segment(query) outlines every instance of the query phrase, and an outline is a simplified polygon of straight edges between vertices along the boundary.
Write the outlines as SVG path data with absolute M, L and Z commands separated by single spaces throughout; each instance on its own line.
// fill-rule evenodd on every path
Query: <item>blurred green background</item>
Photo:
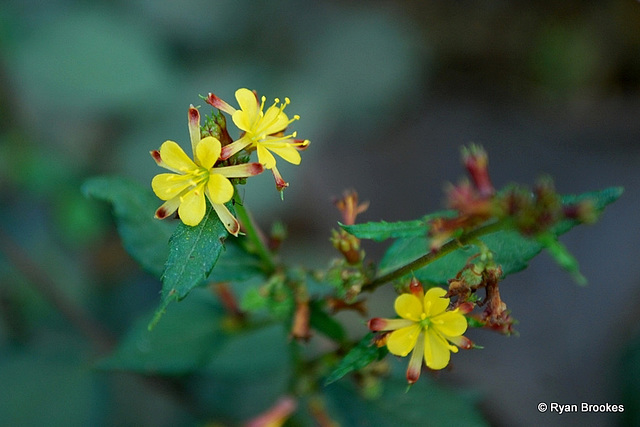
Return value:
M 291 185 L 281 203 L 269 174 L 251 180 L 243 191 L 248 208 L 260 213 L 257 221 L 267 229 L 274 220 L 284 220 L 291 234 L 283 249 L 284 259 L 320 267 L 334 254 L 327 238 L 338 217 L 331 200 L 347 188 L 355 188 L 372 205 L 360 220 L 410 220 L 442 207 L 444 183 L 460 177 L 459 146 L 475 141 L 487 148 L 494 184 L 499 187 L 513 181 L 531 183 L 542 173 L 550 173 L 561 193 L 578 193 L 622 184 L 627 190 L 597 225 L 572 231 L 563 241 L 575 253 L 590 284 L 581 289 L 545 255 L 534 261 L 528 271 L 508 278 L 501 287 L 503 298 L 519 321 L 519 337 L 506 338 L 475 330 L 469 336 L 486 349 L 456 355 L 452 372 L 440 375 L 439 382 L 480 393 L 484 416 L 491 425 L 564 425 L 577 421 L 602 425 L 637 424 L 640 408 L 637 401 L 640 281 L 638 208 L 640 204 L 640 3 L 634 1 L 509 2 L 505 1 L 272 1 L 268 2 L 185 0 L 180 2 L 141 0 L 109 2 L 6 0 L 0 6 L 0 216 L 0 425 L 179 425 L 194 421 L 188 406 L 164 387 L 131 375 L 93 372 L 91 365 L 108 344 L 101 329 L 119 338 L 140 314 L 158 304 L 160 284 L 137 267 L 122 250 L 107 205 L 84 198 L 79 188 L 88 176 L 117 173 L 146 185 L 159 170 L 147 152 L 170 138 L 188 148 L 187 109 L 190 104 L 207 106 L 197 96 L 213 92 L 232 103 L 235 89 L 245 86 L 269 97 L 292 98 L 287 112 L 303 117 L 294 125 L 300 136 L 313 141 L 300 166 L 283 165 L 281 172 Z M 625 414 L 539 414 L 538 402 L 626 404 Z M 98 331 L 72 308 L 79 307 L 101 323 Z M 372 315 L 390 315 L 390 303 L 371 308 Z M 72 328 L 67 316 L 78 315 L 85 332 Z M 62 317 L 56 307 L 68 299 L 74 303 Z M 373 260 L 382 253 L 382 247 L 366 246 Z M 355 322 L 353 336 L 365 334 L 365 325 Z

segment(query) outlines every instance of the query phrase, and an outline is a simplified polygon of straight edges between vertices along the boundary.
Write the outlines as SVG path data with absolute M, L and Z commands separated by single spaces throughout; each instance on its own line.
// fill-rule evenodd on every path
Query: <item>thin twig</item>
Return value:
M 471 231 L 462 235 L 458 238 L 451 240 L 434 252 L 428 252 L 420 257 L 390 272 L 375 278 L 370 282 L 362 286 L 362 291 L 371 291 L 384 284 L 404 276 L 431 263 L 436 260 L 456 250 L 461 246 L 465 246 L 481 236 L 495 232 L 505 227 L 504 221 L 497 221 Z

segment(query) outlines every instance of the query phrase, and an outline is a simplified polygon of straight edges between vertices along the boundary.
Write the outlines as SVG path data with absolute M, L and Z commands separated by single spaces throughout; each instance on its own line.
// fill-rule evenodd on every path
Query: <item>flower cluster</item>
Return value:
M 221 156 L 222 161 L 227 159 L 242 150 L 257 151 L 258 161 L 267 169 L 272 171 L 278 190 L 282 190 L 288 186 L 280 174 L 276 166 L 276 160 L 273 154 L 277 155 L 287 162 L 297 165 L 302 161 L 298 151 L 308 148 L 309 140 L 295 139 L 297 132 L 287 135 L 283 134 L 289 125 L 300 118 L 297 114 L 290 119 L 283 111 L 290 102 L 289 98 L 285 98 L 284 102 L 279 105 L 280 101 L 277 97 L 271 106 L 264 111 L 266 97 L 258 98 L 255 92 L 243 88 L 236 91 L 235 96 L 241 109 L 236 109 L 212 93 L 206 98 L 206 102 L 231 116 L 234 123 L 243 133 L 239 139 L 223 148 Z
M 235 95 L 241 109 L 235 109 L 211 93 L 206 99 L 209 104 L 231 115 L 235 124 L 244 134 L 237 140 L 223 145 L 221 139 L 226 142 L 227 138 L 219 138 L 200 127 L 200 113 L 194 106 L 189 107 L 188 122 L 193 158 L 192 160 L 175 141 L 165 141 L 159 149 L 150 152 L 158 165 L 172 172 L 159 174 L 151 182 L 154 193 L 165 202 L 156 212 L 155 217 L 162 220 L 177 211 L 184 224 L 194 226 L 201 222 L 206 212 L 206 198 L 208 200 L 229 233 L 237 236 L 240 230 L 240 224 L 225 205 L 233 198 L 235 191 L 234 183 L 229 179 L 253 177 L 267 168 L 273 172 L 278 190 L 282 190 L 289 185 L 283 180 L 276 167 L 276 161 L 272 152 L 291 164 L 299 164 L 301 160 L 298 151 L 307 147 L 310 141 L 294 139 L 297 134 L 284 135 L 287 125 L 300 118 L 296 115 L 290 120 L 283 111 L 290 102 L 288 98 L 278 107 L 279 99 L 263 113 L 265 98 L 259 103 L 254 92 L 247 89 L 239 89 Z M 259 162 L 251 163 L 244 158 L 231 162 L 230 158 L 242 150 L 249 152 L 257 150 Z M 222 128 L 221 133 L 227 136 L 226 128 Z
M 512 186 L 500 192 L 496 192 L 489 177 L 487 153 L 481 146 L 473 145 L 462 150 L 463 161 L 472 181 L 464 180 L 456 185 L 449 185 L 447 189 L 447 205 L 455 211 L 455 216 L 445 216 L 432 219 L 430 223 L 429 234 L 431 238 L 431 250 L 435 252 L 447 241 L 460 232 L 468 231 L 490 220 L 509 220 L 522 235 L 534 236 L 545 232 L 562 220 L 573 219 L 586 223 L 595 222 L 597 214 L 590 200 L 584 200 L 576 204 L 563 203 L 560 196 L 556 192 L 550 178 L 541 178 L 533 189 L 517 186 Z
M 457 353 L 459 347 L 468 349 L 473 346 L 472 342 L 462 335 L 467 329 L 467 321 L 460 307 L 448 311 L 450 299 L 445 297 L 447 291 L 438 287 L 431 288 L 425 293 L 422 284 L 413 278 L 409 286 L 409 293 L 403 293 L 396 298 L 394 308 L 400 319 L 392 319 L 374 318 L 369 321 L 369 328 L 373 331 L 393 331 L 383 337 L 382 341 L 392 354 L 404 357 L 412 352 L 407 372 L 407 379 L 410 385 L 419 379 L 423 358 L 428 368 L 435 370 L 443 369 L 449 364 L 451 352 Z

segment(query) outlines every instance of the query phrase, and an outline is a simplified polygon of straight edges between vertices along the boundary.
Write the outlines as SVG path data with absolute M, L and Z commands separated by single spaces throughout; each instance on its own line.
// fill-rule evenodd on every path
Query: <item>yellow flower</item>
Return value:
M 449 304 L 449 298 L 443 298 L 447 291 L 437 287 L 429 289 L 425 294 L 421 284 L 416 280 L 412 280 L 410 287 L 411 293 L 400 294 L 395 301 L 394 308 L 400 319 L 390 319 L 374 318 L 369 321 L 369 328 L 374 331 L 393 331 L 387 336 L 386 344 L 390 353 L 400 356 L 406 356 L 413 351 L 407 372 L 407 379 L 411 384 L 419 379 L 423 358 L 428 367 L 435 370 L 442 369 L 448 365 L 450 358 L 450 352 L 456 353 L 458 349 L 456 345 L 465 348 L 471 348 L 472 342 L 462 335 L 467 329 L 466 317 L 458 309 L 447 311 Z
M 296 131 L 286 136 L 284 132 L 290 123 L 299 119 L 297 114 L 290 119 L 283 111 L 290 102 L 287 97 L 282 103 L 276 98 L 272 106 L 263 111 L 267 97 L 263 96 L 259 103 L 255 93 L 245 88 L 236 90 L 235 97 L 241 109 L 236 109 L 215 95 L 210 93 L 206 101 L 213 106 L 231 115 L 233 121 L 238 128 L 244 132 L 240 139 L 222 148 L 221 159 L 225 160 L 243 149 L 256 150 L 259 162 L 267 169 L 272 170 L 279 190 L 288 185 L 281 177 L 276 167 L 276 159 L 273 154 L 277 155 L 287 162 L 297 165 L 302 161 L 298 151 L 304 149 L 309 145 L 309 141 L 296 139 Z
M 165 141 L 159 150 L 155 150 L 150 153 L 158 165 L 173 172 L 160 174 L 152 179 L 152 189 L 159 198 L 166 201 L 156 212 L 156 218 L 163 219 L 172 214 L 177 210 L 181 219 L 186 225 L 195 226 L 201 222 L 206 212 L 205 195 L 229 233 L 238 236 L 239 224 L 224 204 L 232 198 L 235 190 L 229 178 L 248 177 L 262 172 L 263 166 L 258 163 L 250 163 L 232 166 L 214 168 L 215 163 L 219 160 L 222 147 L 220 141 L 211 135 L 201 139 L 200 132 L 200 114 L 192 105 L 189 110 L 189 130 L 194 158 L 190 159 L 179 145 L 173 141 Z

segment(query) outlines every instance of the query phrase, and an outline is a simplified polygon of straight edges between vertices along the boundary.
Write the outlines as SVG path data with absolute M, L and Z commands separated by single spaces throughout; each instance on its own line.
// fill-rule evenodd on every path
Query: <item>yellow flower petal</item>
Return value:
M 161 146 L 160 151 L 160 155 L 163 162 L 173 170 L 184 174 L 199 168 L 186 154 L 180 146 L 175 141 L 165 141 Z
M 386 343 L 388 349 L 392 354 L 400 356 L 407 356 L 415 346 L 422 329 L 417 323 L 410 326 L 396 330 L 390 333 Z
M 179 196 L 177 196 L 167 201 L 158 208 L 155 213 L 155 217 L 159 219 L 164 219 L 171 215 L 178 209 L 181 202 Z
M 431 318 L 431 326 L 444 335 L 447 336 L 453 337 L 461 335 L 466 331 L 468 325 L 465 317 L 457 310 L 452 311 L 448 311 Z
M 227 159 L 252 143 L 251 139 L 245 135 L 232 143 L 222 147 L 221 153 L 220 157 L 222 161 Z
M 422 366 L 422 362 L 424 354 L 425 344 L 424 346 L 425 335 L 424 333 L 420 333 L 414 349 L 411 356 L 406 374 L 408 382 L 411 384 L 415 383 L 419 379 L 421 372 Z
M 199 157 L 196 153 L 196 148 L 199 142 L 201 137 L 200 124 L 200 115 L 198 109 L 191 105 L 188 111 L 188 126 L 191 144 L 192 150 L 194 157 L 197 163 Z
M 277 143 L 271 143 L 271 144 L 267 141 L 258 143 L 258 145 L 263 145 L 269 150 L 276 154 L 282 158 L 286 161 L 295 165 L 299 165 L 301 161 L 301 157 L 297 149 L 290 143 L 283 142 Z
M 415 296 L 411 294 L 400 294 L 396 299 L 394 305 L 395 310 L 398 315 L 402 318 L 412 320 L 416 322 L 422 320 L 423 308 L 421 303 L 419 299 Z
M 181 175 L 169 173 L 162 173 L 164 174 L 159 174 L 154 177 L 151 182 L 152 188 L 157 197 L 163 200 L 169 200 L 177 196 L 193 184 L 191 177 L 188 175 Z
M 276 160 L 272 154 L 265 148 L 263 144 L 257 144 L 257 148 L 258 160 L 263 165 L 265 169 L 272 169 L 276 164 Z
M 197 157 L 200 165 L 206 169 L 211 169 L 220 156 L 221 150 L 221 143 L 217 138 L 210 136 L 204 138 L 198 143 L 196 147 Z
M 375 318 L 370 320 L 369 325 L 371 330 L 380 331 L 391 331 L 414 325 L 415 323 L 414 321 L 407 319 L 391 319 L 379 318 Z
M 442 369 L 448 365 L 450 358 L 450 346 L 443 337 L 442 337 L 430 327 L 426 332 L 424 355 L 425 361 L 428 367 L 435 370 Z
M 257 98 L 254 92 L 246 88 L 240 88 L 235 92 L 235 96 L 241 109 L 251 116 L 256 117 L 259 111 Z
M 204 185 L 198 185 L 197 187 L 188 192 L 183 196 L 182 201 L 178 210 L 181 219 L 184 224 L 191 226 L 198 225 L 202 220 L 206 210 L 204 190 Z
M 220 98 L 213 93 L 209 93 L 207 98 L 205 101 L 214 107 L 231 115 L 236 111 L 236 109 Z
M 244 111 L 240 110 L 236 110 L 232 116 L 232 120 L 237 127 L 248 134 L 252 134 L 252 127 L 253 123 L 248 115 Z
M 219 218 L 229 233 L 235 236 L 238 236 L 240 230 L 240 226 L 238 222 L 234 216 L 230 212 L 227 207 L 223 204 L 212 204 L 213 207 Z
M 213 172 L 214 172 L 229 178 L 237 178 L 253 176 L 261 173 L 264 169 L 263 165 L 259 163 L 244 163 L 246 164 L 231 165 L 233 166 L 216 167 Z
M 217 173 L 214 173 L 215 169 L 210 173 L 207 187 L 208 197 L 212 204 L 222 204 L 228 202 L 233 196 L 234 192 L 234 188 L 229 179 Z
M 232 119 L 238 128 L 245 131 L 250 131 L 260 117 L 259 116 L 260 111 L 255 94 L 251 91 L 245 88 L 241 88 L 236 91 L 235 96 L 241 109 L 232 114 Z
M 427 317 L 432 317 L 444 312 L 448 308 L 449 304 L 449 298 L 442 298 L 447 292 L 443 288 L 435 287 L 428 290 L 425 295 L 424 300 L 424 309 Z

